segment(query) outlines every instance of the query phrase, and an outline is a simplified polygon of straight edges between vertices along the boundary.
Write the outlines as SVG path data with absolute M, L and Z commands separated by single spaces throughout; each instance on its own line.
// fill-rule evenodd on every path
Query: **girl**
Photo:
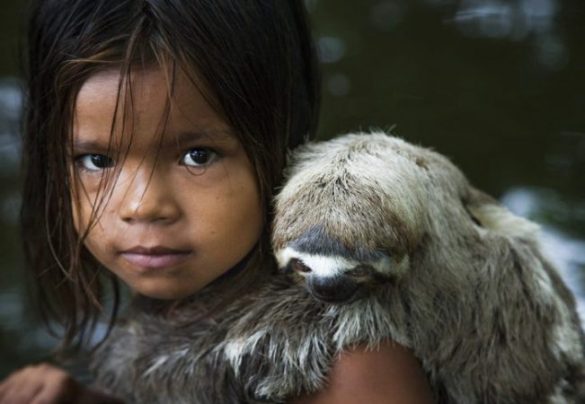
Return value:
M 280 181 L 286 153 L 315 132 L 319 96 L 317 67 L 301 0 L 244 1 L 238 0 L 43 0 L 35 4 L 29 28 L 28 71 L 29 100 L 23 149 L 26 173 L 22 219 L 26 258 L 33 273 L 44 318 L 64 326 L 63 348 L 79 347 L 86 343 L 103 308 L 105 292 L 103 280 L 110 280 L 114 299 L 110 325 L 115 321 L 118 305 L 118 279 L 125 283 L 137 298 L 157 303 L 147 306 L 165 316 L 178 311 L 194 297 L 213 289 L 207 310 L 191 321 L 220 319 L 225 305 L 253 292 L 251 286 L 269 277 L 274 267 L 268 244 L 271 198 Z M 419 365 L 409 351 L 389 342 L 377 352 L 367 352 L 358 346 L 337 359 L 329 377 L 329 388 L 310 396 L 291 398 L 297 402 L 322 402 L 421 403 L 430 401 L 429 390 Z M 59 402 L 96 402 L 115 399 L 109 395 L 83 387 L 64 372 L 47 364 L 19 370 L 0 385 L 0 403 Z

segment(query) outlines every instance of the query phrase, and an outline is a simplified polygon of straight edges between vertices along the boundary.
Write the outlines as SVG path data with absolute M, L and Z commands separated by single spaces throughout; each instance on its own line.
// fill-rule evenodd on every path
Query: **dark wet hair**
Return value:
M 319 109 L 319 78 L 316 59 L 302 0 L 39 0 L 33 5 L 26 52 L 28 99 L 24 132 L 23 155 L 25 177 L 21 218 L 26 262 L 33 272 L 37 298 L 47 323 L 56 322 L 64 327 L 64 346 L 69 347 L 85 339 L 100 315 L 106 291 L 103 277 L 109 277 L 114 291 L 113 320 L 118 306 L 118 283 L 108 271 L 104 271 L 83 245 L 83 235 L 77 235 L 73 224 L 69 151 L 75 99 L 81 86 L 92 74 L 105 69 L 118 68 L 126 77 L 132 68 L 153 65 L 174 73 L 177 67 L 195 76 L 207 91 L 205 95 L 233 128 L 255 168 L 267 218 L 270 221 L 270 201 L 275 188 L 280 183 L 287 150 L 296 146 L 314 133 Z M 269 247 L 267 228 L 241 276 L 250 278 L 267 265 Z

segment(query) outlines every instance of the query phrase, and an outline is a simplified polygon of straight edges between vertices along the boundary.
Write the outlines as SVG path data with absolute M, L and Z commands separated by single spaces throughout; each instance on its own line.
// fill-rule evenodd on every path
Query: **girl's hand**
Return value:
M 0 383 L 0 404 L 63 404 L 68 403 L 91 404 L 121 404 L 122 401 L 86 387 L 76 381 L 65 371 L 47 364 L 40 364 L 26 367 L 15 372 Z

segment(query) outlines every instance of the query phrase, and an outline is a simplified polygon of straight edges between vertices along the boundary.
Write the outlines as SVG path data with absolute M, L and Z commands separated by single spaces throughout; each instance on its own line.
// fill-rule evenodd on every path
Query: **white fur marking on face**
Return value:
M 336 256 L 326 256 L 309 254 L 297 253 L 296 258 L 300 260 L 311 269 L 312 273 L 320 277 L 331 277 L 340 275 L 358 265 L 357 261 L 350 260 Z
M 361 264 L 369 265 L 375 269 L 378 273 L 390 275 L 398 268 L 400 273 L 408 263 L 408 257 L 404 257 L 397 266 L 389 257 L 385 256 L 375 261 L 362 262 L 338 256 L 327 256 L 300 252 L 291 247 L 286 247 L 275 254 L 280 268 L 284 268 L 293 259 L 297 259 L 301 261 L 312 270 L 312 273 L 320 277 L 330 277 L 344 274 L 347 271 L 352 269 Z

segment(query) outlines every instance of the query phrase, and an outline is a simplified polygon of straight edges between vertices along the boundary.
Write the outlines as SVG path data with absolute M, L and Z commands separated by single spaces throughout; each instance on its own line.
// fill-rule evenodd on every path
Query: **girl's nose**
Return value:
M 119 207 L 119 215 L 122 220 L 126 222 L 143 222 L 150 223 L 155 222 L 166 223 L 164 224 L 175 222 L 180 216 L 181 212 L 180 207 L 172 191 L 172 187 L 168 180 L 165 176 L 150 170 L 141 170 L 131 177 L 116 186 L 121 187 L 121 199 Z

